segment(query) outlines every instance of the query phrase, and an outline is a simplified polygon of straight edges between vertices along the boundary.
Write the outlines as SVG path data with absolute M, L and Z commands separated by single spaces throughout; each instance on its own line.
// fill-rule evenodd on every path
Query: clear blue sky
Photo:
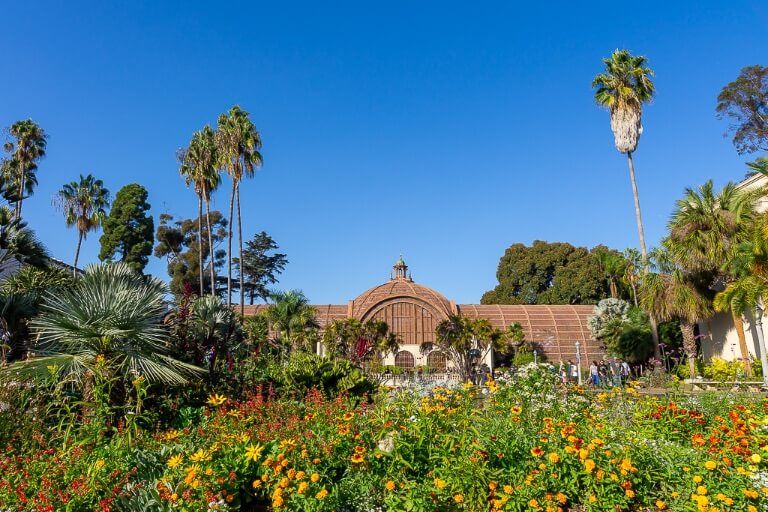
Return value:
M 235 103 L 250 111 L 264 141 L 265 167 L 243 187 L 245 233 L 267 230 L 291 259 L 280 287 L 303 289 L 314 303 L 343 303 L 388 277 L 391 265 L 402 251 L 417 281 L 434 287 L 458 302 L 473 302 L 494 285 L 497 261 L 509 244 L 538 239 L 622 248 L 638 245 L 626 161 L 615 151 L 607 113 L 594 106 L 589 82 L 601 68 L 600 59 L 619 46 L 647 55 L 657 75 L 658 98 L 645 110 L 644 133 L 635 158 L 649 244 L 659 240 L 674 202 L 684 188 L 714 178 L 718 185 L 742 178 L 745 169 L 714 113 L 716 94 L 748 64 L 768 65 L 768 2 L 756 1 L 649 2 L 634 4 L 565 2 L 561 3 L 330 2 L 123 2 L 120 7 L 101 2 L 5 2 L 0 19 L 1 54 L 0 125 L 31 116 L 50 133 L 49 156 L 40 164 L 39 187 L 24 209 L 30 223 L 57 258 L 71 261 L 77 238 L 50 204 L 56 189 L 85 172 L 101 177 L 113 193 L 130 181 L 147 186 L 154 214 L 196 215 L 196 198 L 178 177 L 175 152 L 198 129 Z M 98 233 L 85 242 L 82 262 L 96 262 Z M 154 258 L 148 270 L 165 278 L 165 262 Z M 215 208 L 227 210 L 227 188 L 215 197 Z

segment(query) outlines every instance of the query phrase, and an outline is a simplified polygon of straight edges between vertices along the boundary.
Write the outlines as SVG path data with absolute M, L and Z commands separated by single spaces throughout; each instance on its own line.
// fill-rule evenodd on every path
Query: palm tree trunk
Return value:
M 203 256 L 203 242 L 202 219 L 202 195 L 198 195 L 198 244 L 198 258 L 199 292 L 199 296 L 202 297 L 204 293 L 204 279 Z
M 20 160 L 19 163 L 21 173 L 20 178 L 20 183 L 18 200 L 16 204 L 16 218 L 19 219 L 21 218 L 22 205 L 23 201 L 23 196 L 25 187 L 26 175 L 26 169 L 23 160 Z
M 244 292 L 245 294 L 244 285 L 243 258 L 243 244 L 242 235 L 241 212 L 240 200 L 239 185 L 238 185 L 236 197 L 237 203 L 238 238 L 239 244 L 239 275 L 240 297 L 239 301 L 240 307 L 240 314 L 244 316 Z
M 643 225 L 639 195 L 636 182 L 632 152 L 627 152 L 628 164 L 635 208 L 636 220 L 640 244 L 642 261 L 646 274 L 649 270 L 649 265 Z M 654 358 L 660 358 L 658 327 L 656 319 L 650 314 L 650 320 L 652 335 L 652 339 L 654 351 Z
M 681 321 L 680 326 L 683 344 L 683 348 L 687 357 L 689 367 L 690 377 L 692 379 L 696 377 L 696 362 L 697 350 L 694 329 L 694 324 L 691 322 Z
M 747 347 L 742 316 L 740 311 L 732 311 L 732 315 L 739 341 L 739 346 L 741 354 L 741 358 L 744 365 L 745 373 L 748 378 L 752 376 L 750 357 Z
M 79 254 L 81 249 L 81 245 L 83 238 L 83 234 L 80 230 L 79 233 L 78 242 L 77 244 L 76 251 L 74 259 L 73 268 L 73 274 L 76 278 L 77 274 L 77 266 L 79 258 Z
M 634 165 L 632 156 L 632 152 L 628 152 L 627 157 L 634 202 L 637 226 L 641 249 L 642 262 L 647 272 L 648 268 L 648 261 L 642 217 L 638 191 L 635 176 Z
M 235 196 L 237 188 L 237 183 L 233 177 L 233 186 L 230 199 L 228 231 L 228 266 L 227 289 L 227 304 L 230 308 L 232 304 L 232 297 L 231 293 L 232 289 L 232 239 L 233 234 L 232 223 Z
M 214 243 L 212 233 L 210 218 L 210 200 L 206 192 L 205 202 L 206 208 L 206 215 L 207 233 L 209 246 L 210 268 L 211 290 L 211 296 L 215 296 L 216 279 L 215 272 L 214 249 Z

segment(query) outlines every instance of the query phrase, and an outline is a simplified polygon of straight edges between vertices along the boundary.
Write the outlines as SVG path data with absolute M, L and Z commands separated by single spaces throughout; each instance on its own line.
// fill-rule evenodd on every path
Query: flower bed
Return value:
M 129 444 L 121 434 L 87 445 L 63 445 L 58 437 L 30 439 L 24 453 L 9 445 L 0 461 L 0 510 L 228 510 L 373 511 L 377 510 L 450 511 L 647 511 L 759 511 L 768 510 L 766 458 L 768 403 L 764 399 L 714 395 L 668 399 L 640 396 L 632 389 L 588 396 L 577 389 L 562 391 L 547 371 L 533 368 L 506 384 L 492 384 L 487 395 L 472 387 L 436 388 L 424 396 L 405 391 L 384 393 L 369 404 L 356 405 L 342 397 L 330 400 L 311 392 L 303 402 L 268 400 L 259 395 L 242 403 L 213 396 L 201 422 L 195 426 L 141 435 Z

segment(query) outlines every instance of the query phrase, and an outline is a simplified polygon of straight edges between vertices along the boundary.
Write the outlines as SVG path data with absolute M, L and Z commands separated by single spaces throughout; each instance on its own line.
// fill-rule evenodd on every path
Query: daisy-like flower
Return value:
M 209 395 L 208 399 L 206 403 L 214 407 L 218 407 L 224 404 L 228 400 L 225 396 L 214 393 L 214 394 Z
M 353 463 L 358 464 L 362 463 L 364 461 L 364 457 L 362 454 L 356 453 L 352 455 L 350 459 Z
M 171 457 L 170 457 L 168 461 L 167 462 L 167 466 L 172 469 L 177 467 L 181 465 L 183 461 L 183 457 L 181 454 L 177 454 Z
M 254 461 L 255 462 L 259 460 L 264 448 L 261 444 L 256 444 L 254 445 L 252 444 L 246 447 L 245 458 L 250 461 Z

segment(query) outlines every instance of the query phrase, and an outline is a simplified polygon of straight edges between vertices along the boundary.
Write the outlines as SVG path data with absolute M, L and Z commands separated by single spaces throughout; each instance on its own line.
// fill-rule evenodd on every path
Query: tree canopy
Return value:
M 134 183 L 125 186 L 118 191 L 109 214 L 103 223 L 103 233 L 100 239 L 101 249 L 99 255 L 100 261 L 112 261 L 116 259 L 125 263 L 135 271 L 142 273 L 152 252 L 154 229 L 154 222 L 152 216 L 148 213 L 151 206 L 147 201 L 148 193 L 144 187 Z
M 242 271 L 244 275 L 244 285 L 252 305 L 255 299 L 261 299 L 266 300 L 270 295 L 269 286 L 278 282 L 277 276 L 282 273 L 288 261 L 286 255 L 282 253 L 270 253 L 279 247 L 268 233 L 263 231 L 256 234 L 250 241 L 246 242 L 246 246 L 243 252 L 243 262 L 241 268 L 239 258 L 235 262 L 239 272 Z
M 730 134 L 734 145 L 739 154 L 752 153 L 759 151 L 768 151 L 768 67 L 756 65 L 743 68 L 736 79 L 723 87 L 717 99 L 716 111 L 720 119 L 727 118 L 730 122 L 726 135 Z
M 618 288 L 618 281 L 614 264 L 611 264 L 610 273 L 606 274 L 605 259 L 607 254 L 617 257 L 622 257 L 621 253 L 602 246 L 597 246 L 591 250 L 583 247 L 576 247 L 568 243 L 536 241 L 530 246 L 520 243 L 510 246 L 500 260 L 497 272 L 498 285 L 492 290 L 485 293 L 480 302 L 484 304 L 593 304 L 610 295 L 611 287 L 615 288 L 619 295 L 623 295 L 624 290 Z

